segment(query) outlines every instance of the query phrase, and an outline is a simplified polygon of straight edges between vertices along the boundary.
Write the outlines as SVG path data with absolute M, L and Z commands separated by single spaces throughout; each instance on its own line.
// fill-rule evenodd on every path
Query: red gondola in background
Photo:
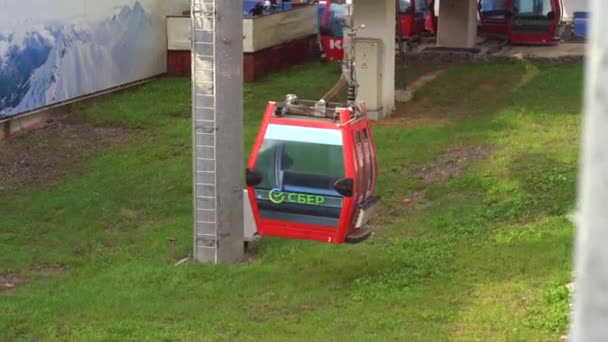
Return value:
M 549 44 L 555 42 L 554 38 L 562 18 L 562 8 L 559 0 L 509 0 L 509 10 L 507 13 L 509 38 L 512 43 L 517 44 Z
M 437 26 L 437 22 L 434 9 L 434 0 L 398 0 L 399 5 L 398 8 L 399 13 L 398 16 L 399 19 L 397 24 L 400 25 L 400 31 L 403 38 L 408 38 L 419 35 L 425 31 L 432 32 L 436 32 Z
M 512 44 L 549 44 L 553 42 L 558 28 L 562 18 L 562 6 L 560 0 L 479 0 L 478 4 L 479 14 L 481 21 L 480 30 L 484 32 L 502 35 L 505 35 Z
M 344 58 L 343 39 L 343 29 L 346 13 L 346 5 L 332 1 L 321 1 L 318 6 L 319 6 L 322 12 L 319 18 L 319 32 L 321 47 L 326 59 L 333 61 L 340 61 Z
M 328 0 L 319 2 L 319 36 L 321 47 L 326 59 L 333 61 L 337 61 L 342 60 L 344 55 L 343 44 L 343 29 L 346 13 L 346 6 L 343 2 Z M 435 12 L 435 0 L 397 0 L 397 7 L 398 13 L 396 23 L 396 35 L 400 33 L 402 38 L 410 38 L 421 34 L 424 32 L 436 33 L 438 21 Z
M 478 5 L 479 17 L 481 22 L 480 31 L 493 34 L 506 35 L 508 34 L 507 16 L 509 5 L 509 0 L 479 0 Z

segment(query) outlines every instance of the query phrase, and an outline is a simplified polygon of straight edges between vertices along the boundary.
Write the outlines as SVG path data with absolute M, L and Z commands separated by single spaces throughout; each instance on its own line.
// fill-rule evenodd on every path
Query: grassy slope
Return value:
M 297 241 L 267 239 L 260 244 L 256 261 L 248 265 L 166 267 L 167 237 L 177 237 L 178 253 L 185 255 L 191 246 L 189 83 L 168 78 L 82 110 L 82 118 L 99 124 L 127 126 L 138 130 L 137 138 L 131 144 L 102 153 L 55 187 L 0 194 L 0 270 L 15 269 L 30 282 L 16 291 L 0 293 L 0 339 L 123 340 L 127 336 L 136 340 L 184 339 L 189 340 L 286 340 L 330 339 L 343 341 L 397 338 L 411 340 L 554 340 L 566 326 L 567 294 L 563 285 L 569 281 L 572 227 L 566 217 L 573 204 L 578 149 L 582 68 L 577 66 L 512 65 L 454 67 L 426 87 L 406 109 L 443 120 L 444 124 L 407 128 L 397 124 L 376 126 L 374 132 L 382 170 L 379 186 L 387 212 L 376 238 L 358 246 L 333 246 Z M 301 67 L 257 85 L 246 85 L 246 140 L 252 143 L 266 99 L 281 99 L 285 92 L 294 91 L 302 97 L 316 97 L 331 86 L 316 82 L 338 72 L 330 65 L 316 65 L 304 71 Z M 472 165 L 467 172 L 450 180 L 445 186 L 431 186 L 421 207 L 401 209 L 400 201 L 425 186 L 412 176 L 412 166 L 433 160 L 454 143 L 492 147 L 492 157 Z M 43 277 L 30 269 L 31 263 L 67 263 L 68 272 Z

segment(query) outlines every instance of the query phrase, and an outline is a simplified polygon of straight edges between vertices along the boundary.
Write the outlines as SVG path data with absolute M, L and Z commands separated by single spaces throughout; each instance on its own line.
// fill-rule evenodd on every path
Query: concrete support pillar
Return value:
M 578 212 L 576 216 L 575 275 L 574 308 L 571 319 L 571 336 L 566 340 L 575 342 L 590 341 L 608 341 L 608 296 L 606 291 L 608 287 L 608 250 L 605 243 L 608 238 L 608 212 L 605 207 L 608 200 L 608 137 L 606 133 L 608 126 L 608 66 L 606 62 L 608 54 L 608 21 L 604 20 L 608 12 L 608 0 L 595 0 L 590 2 L 591 23 L 586 58 L 585 92 L 583 136 L 578 193 Z
M 243 175 L 244 171 L 243 156 L 243 28 L 242 20 L 221 20 L 221 18 L 242 18 L 242 2 L 221 0 L 193 0 L 191 5 L 192 15 L 192 60 L 193 192 L 194 222 L 193 257 L 195 261 L 206 263 L 234 263 L 243 259 L 244 250 Z
M 455 48 L 472 48 L 475 46 L 477 34 L 477 7 L 476 0 L 441 0 L 439 11 L 440 14 L 437 38 L 437 46 Z
M 395 108 L 395 29 L 396 21 L 395 0 L 354 0 L 354 21 L 356 26 L 365 25 L 364 29 L 360 30 L 357 35 L 357 40 L 363 44 L 356 43 L 357 49 L 357 75 L 360 86 L 358 99 L 366 102 L 370 111 L 370 119 L 379 119 L 389 116 Z M 380 57 L 376 62 L 373 56 L 366 55 L 375 48 L 369 43 L 376 39 L 380 44 Z M 372 72 L 369 68 L 374 68 L 380 72 Z

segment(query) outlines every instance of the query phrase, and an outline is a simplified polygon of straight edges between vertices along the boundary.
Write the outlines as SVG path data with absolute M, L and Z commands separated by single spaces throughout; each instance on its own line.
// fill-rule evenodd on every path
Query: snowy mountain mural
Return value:
M 145 0 L 138 0 L 128 5 L 114 6 L 106 17 L 96 18 L 84 17 L 74 17 L 63 20 L 46 19 L 44 24 L 28 25 L 25 30 L 15 29 L 11 32 L 0 34 L 0 118 L 17 114 L 55 103 L 156 75 L 164 72 L 166 45 L 164 35 L 165 28 L 160 14 L 154 15 L 144 8 Z M 68 1 L 82 4 L 81 0 Z

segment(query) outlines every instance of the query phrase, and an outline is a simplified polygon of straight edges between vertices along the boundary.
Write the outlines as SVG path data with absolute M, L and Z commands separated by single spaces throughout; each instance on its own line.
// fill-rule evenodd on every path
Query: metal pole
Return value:
M 608 21 L 603 20 L 608 13 L 608 0 L 593 0 L 590 13 L 595 20 L 591 20 L 591 33 L 587 49 L 584 129 L 579 190 L 579 214 L 577 218 L 577 228 L 575 251 L 575 283 L 574 310 L 570 336 L 572 341 L 608 341 L 608 165 Z
M 357 91 L 358 85 L 356 76 L 355 59 L 355 52 L 356 36 L 358 29 L 366 27 L 363 25 L 356 27 L 354 21 L 353 0 L 345 0 L 346 10 L 347 11 L 344 26 L 344 36 L 343 40 L 344 56 L 342 64 L 342 68 L 343 76 L 346 80 L 348 84 L 348 89 L 347 102 L 350 107 L 354 107 L 357 96 Z
M 193 124 L 193 194 L 194 220 L 193 259 L 199 262 L 212 263 L 234 263 L 242 259 L 244 254 L 243 197 L 243 73 L 242 1 L 212 0 L 191 0 L 192 29 L 192 102 Z

